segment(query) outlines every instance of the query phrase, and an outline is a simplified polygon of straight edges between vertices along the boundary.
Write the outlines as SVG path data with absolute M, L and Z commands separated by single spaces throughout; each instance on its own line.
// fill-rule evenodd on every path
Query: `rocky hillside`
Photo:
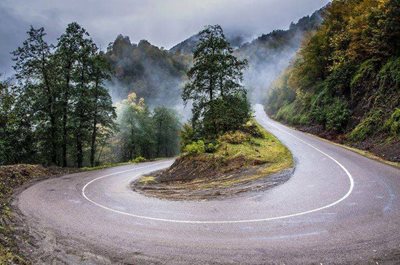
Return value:
M 180 91 L 181 85 L 185 77 L 186 70 L 192 59 L 188 56 L 174 54 L 150 44 L 147 40 L 142 40 L 137 44 L 131 43 L 129 38 L 119 35 L 113 43 L 109 47 L 105 56 L 111 64 L 113 72 L 112 80 L 108 85 L 115 100 L 125 99 L 130 92 L 135 92 L 137 96 L 145 98 L 147 103 L 152 106 L 157 105 L 161 105 L 161 101 L 165 105 L 173 105 L 180 101 Z

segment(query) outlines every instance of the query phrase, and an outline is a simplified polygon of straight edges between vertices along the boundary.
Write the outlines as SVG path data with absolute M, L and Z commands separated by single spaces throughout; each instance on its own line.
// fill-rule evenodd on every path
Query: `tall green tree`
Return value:
M 173 110 L 163 107 L 158 107 L 152 113 L 145 104 L 143 98 L 138 99 L 135 93 L 131 93 L 128 98 L 122 101 L 118 106 L 118 122 L 119 130 L 118 137 L 120 156 L 122 161 L 128 161 L 140 156 L 147 158 L 162 157 L 170 157 L 176 155 L 179 150 L 179 135 L 180 125 L 179 120 L 176 114 Z
M 47 43 L 44 39 L 46 34 L 43 28 L 36 29 L 32 27 L 27 33 L 28 37 L 23 43 L 23 45 L 12 52 L 15 63 L 14 68 L 16 72 L 16 77 L 25 93 L 30 95 L 30 104 L 32 104 L 33 114 L 32 118 L 38 121 L 36 129 L 39 133 L 36 135 L 40 138 L 43 138 L 43 143 L 40 148 L 42 152 L 46 154 L 52 164 L 58 164 L 58 141 L 57 106 L 56 102 L 57 98 L 57 90 L 54 60 L 52 52 L 52 46 Z
M 14 132 L 13 128 L 16 122 L 16 117 L 13 109 L 15 105 L 15 96 L 16 96 L 10 88 L 8 82 L 0 80 L 0 85 L 0 165 L 4 164 L 10 161 L 13 161 L 13 155 L 12 137 Z
M 108 134 L 110 130 L 115 130 L 115 125 L 114 121 L 116 118 L 116 114 L 115 109 L 112 104 L 112 100 L 107 88 L 103 86 L 104 80 L 110 79 L 110 66 L 102 53 L 97 53 L 91 60 L 91 77 L 92 85 L 90 91 L 91 96 L 90 109 L 91 121 L 92 125 L 91 129 L 90 152 L 90 162 L 91 166 L 95 166 L 95 156 L 97 149 L 97 140 L 99 136 L 103 137 Z
M 179 150 L 179 137 L 178 137 L 181 125 L 180 126 L 179 120 L 176 113 L 172 110 L 165 107 L 159 107 L 154 110 L 153 118 L 155 131 L 156 143 L 156 147 L 157 157 L 169 157 L 177 154 Z
M 76 70 L 73 77 L 75 83 L 76 83 L 74 96 L 73 115 L 72 123 L 74 135 L 76 156 L 76 165 L 82 168 L 84 155 L 84 143 L 90 139 L 90 132 L 89 128 L 91 128 L 90 115 L 88 111 L 90 108 L 90 87 L 89 87 L 91 79 L 90 73 L 91 61 L 91 57 L 95 55 L 96 49 L 93 42 L 90 38 L 84 38 L 80 44 L 81 45 L 76 63 Z
M 32 110 L 31 105 L 29 100 L 27 100 L 24 94 L 20 94 L 20 91 L 17 86 L 13 85 L 11 80 L 1 80 L 0 83 L 0 165 L 18 163 L 22 161 L 29 162 L 35 162 L 35 158 L 37 155 L 35 143 L 33 123 L 31 119 Z
M 150 159 L 149 154 L 151 150 L 154 150 L 153 133 L 150 115 L 147 107 L 144 102 L 143 98 L 138 99 L 135 93 L 130 93 L 127 99 L 123 100 L 119 106 L 119 118 L 118 123 L 120 131 L 119 136 L 119 140 L 121 147 L 121 157 L 123 161 L 131 160 L 139 156 L 145 156 Z M 148 131 L 151 134 L 147 134 Z
M 61 121 L 62 119 L 62 137 L 61 141 L 62 151 L 62 164 L 65 168 L 67 165 L 67 148 L 69 140 L 68 136 L 70 127 L 69 123 L 70 113 L 70 109 L 72 106 L 72 101 L 71 99 L 74 93 L 73 76 L 76 69 L 76 63 L 84 37 L 87 33 L 80 25 L 75 22 L 68 24 L 65 32 L 58 39 L 56 54 L 56 57 L 58 61 L 58 71 L 60 91 L 60 98 L 62 110 Z
M 247 102 L 246 90 L 241 84 L 243 77 L 243 71 L 247 65 L 247 61 L 237 59 L 233 54 L 233 50 L 229 43 L 225 37 L 222 28 L 218 25 L 208 26 L 199 33 L 200 39 L 193 56 L 194 62 L 193 67 L 189 70 L 187 74 L 190 80 L 185 86 L 182 95 L 182 97 L 185 103 L 192 101 L 193 105 L 192 112 L 192 125 L 195 131 L 203 137 L 213 137 L 228 130 L 225 125 L 227 120 L 231 120 L 232 117 L 227 117 L 231 112 L 234 116 L 237 107 L 226 103 L 228 98 L 232 101 L 232 97 Z M 248 113 L 243 120 L 235 120 L 230 128 L 239 128 L 250 116 L 250 111 L 244 111 Z M 219 112 L 222 108 L 227 111 L 223 116 Z M 238 106 L 243 106 L 247 104 L 241 104 Z

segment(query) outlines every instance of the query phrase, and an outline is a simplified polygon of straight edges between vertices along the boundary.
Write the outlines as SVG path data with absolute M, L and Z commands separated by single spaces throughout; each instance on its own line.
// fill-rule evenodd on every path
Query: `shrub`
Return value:
M 301 125 L 306 125 L 310 123 L 310 116 L 307 114 L 301 114 L 303 115 L 299 115 L 299 119 L 298 123 Z
M 146 160 L 144 157 L 140 156 L 137 157 L 130 162 L 136 163 L 145 162 Z
M 189 154 L 199 154 L 204 153 L 206 149 L 205 144 L 203 140 L 199 140 L 197 141 L 191 142 L 191 143 L 186 145 L 183 150 Z
M 218 142 L 214 142 L 214 143 L 211 142 L 205 145 L 205 152 L 210 153 L 214 153 L 217 149 L 219 145 Z
M 333 130 L 339 132 L 344 130 L 347 124 L 348 120 L 350 116 L 350 112 L 348 108 L 348 106 L 346 102 L 336 98 L 332 104 L 327 107 L 326 114 L 326 128 L 329 130 Z
M 182 128 L 180 132 L 180 134 L 181 146 L 182 152 L 185 147 L 185 146 L 189 144 L 193 141 L 194 137 L 194 131 L 191 125 L 187 123 L 185 123 Z
M 247 133 L 256 138 L 264 138 L 264 135 L 262 129 L 253 121 L 255 120 L 249 120 L 245 125 L 242 130 L 243 130 L 243 132 Z
M 379 130 L 381 125 L 382 119 L 382 114 L 383 114 L 381 110 L 378 110 L 373 112 L 360 122 L 353 130 L 349 135 L 349 139 L 355 141 L 362 141 L 366 139 L 366 138 Z
M 240 144 L 242 143 L 250 140 L 250 136 L 246 133 L 239 131 L 235 131 L 233 132 L 229 132 L 219 137 L 219 141 L 228 143 L 233 144 Z
M 385 122 L 384 128 L 390 132 L 392 136 L 396 137 L 400 137 L 400 108 L 397 108 L 392 114 L 389 119 Z
M 286 105 L 279 109 L 278 113 L 276 115 L 276 119 L 285 121 L 286 122 L 293 123 L 293 117 L 294 117 L 296 112 L 295 110 L 295 106 L 294 101 L 293 103 Z
M 354 74 L 350 83 L 350 86 L 353 90 L 356 86 L 361 84 L 363 80 L 368 80 L 366 79 L 374 75 L 375 75 L 376 69 L 377 60 L 373 58 L 365 61 L 360 65 L 355 74 Z
M 209 107 L 204 111 L 203 126 L 203 131 L 201 135 L 206 138 L 214 138 L 216 135 L 231 131 L 237 130 L 242 128 L 245 123 L 251 118 L 252 114 L 251 106 L 246 97 L 245 92 L 244 94 L 226 95 L 222 98 L 218 98 L 212 101 Z
M 383 90 L 390 89 L 399 89 L 400 83 L 400 57 L 396 57 L 398 58 L 393 58 L 388 61 L 382 68 L 379 72 L 380 86 Z

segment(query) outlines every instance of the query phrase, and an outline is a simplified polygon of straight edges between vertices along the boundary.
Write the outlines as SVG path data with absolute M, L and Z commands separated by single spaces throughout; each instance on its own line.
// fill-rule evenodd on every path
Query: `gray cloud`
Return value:
M 104 48 L 119 34 L 128 35 L 133 42 L 137 42 L 141 39 L 147 39 L 153 44 L 168 48 L 199 31 L 206 24 L 220 24 L 228 32 L 235 32 L 250 38 L 275 29 L 286 29 L 291 22 L 311 13 L 326 4 L 329 0 L 194 0 L 187 1 L 181 0 L 115 0 L 111 1 L 103 0 L 74 0 L 64 1 L 42 0 L 1 0 L 0 5 L 0 73 L 10 72 L 11 58 L 9 52 L 15 49 L 25 38 L 25 34 L 30 24 L 36 27 L 44 26 L 48 34 L 48 39 L 51 43 L 61 34 L 68 23 L 76 21 L 86 28 L 96 42 Z

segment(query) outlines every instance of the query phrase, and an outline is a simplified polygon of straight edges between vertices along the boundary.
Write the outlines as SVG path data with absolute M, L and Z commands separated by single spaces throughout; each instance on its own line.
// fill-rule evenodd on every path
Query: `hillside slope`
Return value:
M 328 7 L 323 24 L 318 31 L 307 39 L 295 60 L 280 78 L 272 87 L 266 105 L 267 112 L 275 118 L 311 132 L 364 149 L 369 150 L 381 156 L 394 161 L 400 161 L 400 2 L 393 0 L 372 1 L 364 0 L 362 1 L 335 1 Z
M 261 103 L 265 96 L 265 90 L 279 75 L 288 65 L 298 50 L 303 40 L 304 36 L 318 28 L 322 21 L 321 15 L 324 11 L 324 8 L 315 12 L 310 16 L 306 16 L 302 18 L 296 23 L 292 23 L 288 30 L 276 30 L 268 34 L 264 34 L 251 42 L 243 45 L 236 51 L 237 55 L 243 59 L 247 59 L 249 63 L 249 67 L 244 76 L 244 82 L 249 91 L 249 97 L 252 102 Z
M 113 43 L 109 47 L 105 56 L 111 64 L 113 72 L 113 76 L 109 85 L 113 98 L 118 100 L 126 98 L 129 93 L 135 92 L 139 98 L 144 97 L 149 105 L 166 105 L 170 106 L 178 103 L 180 99 L 180 88 L 185 76 L 186 70 L 190 61 L 190 57 L 178 54 L 174 54 L 150 44 L 147 40 L 143 40 L 136 44 L 131 43 L 128 37 L 119 35 Z

